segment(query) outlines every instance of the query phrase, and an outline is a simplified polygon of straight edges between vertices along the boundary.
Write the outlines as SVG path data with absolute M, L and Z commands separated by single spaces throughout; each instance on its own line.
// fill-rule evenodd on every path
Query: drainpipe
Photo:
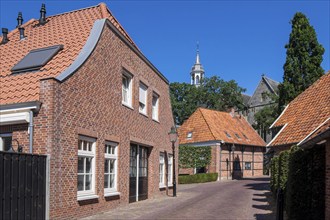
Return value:
M 33 112 L 34 111 L 30 110 L 29 115 L 29 120 L 30 118 L 29 123 L 29 153 L 32 154 L 33 152 Z

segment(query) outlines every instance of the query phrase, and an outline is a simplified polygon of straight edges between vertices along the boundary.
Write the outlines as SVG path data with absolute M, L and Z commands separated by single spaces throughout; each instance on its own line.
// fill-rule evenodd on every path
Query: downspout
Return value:
M 29 153 L 32 154 L 33 152 L 33 112 L 31 109 L 29 112 Z

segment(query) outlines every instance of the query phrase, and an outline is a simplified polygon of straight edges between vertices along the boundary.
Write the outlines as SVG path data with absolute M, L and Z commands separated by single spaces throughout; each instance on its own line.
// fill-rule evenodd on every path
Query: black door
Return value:
M 148 197 L 148 148 L 134 144 L 131 144 L 130 151 L 130 172 L 129 195 L 129 203 L 147 199 Z

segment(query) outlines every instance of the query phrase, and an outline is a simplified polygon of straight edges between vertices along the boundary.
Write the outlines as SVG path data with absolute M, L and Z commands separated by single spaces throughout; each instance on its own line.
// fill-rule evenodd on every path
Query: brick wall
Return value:
M 325 201 L 325 219 L 330 219 L 330 137 L 327 141 L 325 148 L 326 154 L 326 161 L 325 178 L 326 184 L 325 182 L 326 188 Z
M 130 144 L 134 142 L 149 147 L 148 180 L 148 198 L 163 195 L 167 192 L 159 189 L 159 152 L 172 152 L 171 145 L 168 138 L 168 132 L 173 124 L 168 85 L 135 53 L 107 27 L 105 27 L 97 46 L 86 62 L 72 76 L 61 83 L 53 79 L 46 79 L 41 81 L 40 92 L 41 110 L 34 116 L 34 153 L 48 154 L 50 158 L 50 218 L 62 219 L 82 217 L 109 210 L 120 205 L 128 203 L 129 187 L 129 162 Z M 99 198 L 77 202 L 77 192 L 78 134 L 96 138 L 96 181 L 95 190 Z M 112 141 L 119 142 L 118 152 L 118 180 L 117 184 L 120 195 L 113 197 L 104 197 L 104 141 Z M 122 105 L 122 74 L 124 68 L 133 75 L 133 104 L 132 109 Z M 13 138 L 17 138 L 24 147 L 24 152 L 28 144 L 27 124 L 18 126 L 2 126 L 0 131 L 13 131 Z M 140 80 L 148 86 L 147 116 L 139 114 L 139 84 Z M 159 122 L 152 120 L 151 115 L 152 92 L 154 91 L 159 95 Z

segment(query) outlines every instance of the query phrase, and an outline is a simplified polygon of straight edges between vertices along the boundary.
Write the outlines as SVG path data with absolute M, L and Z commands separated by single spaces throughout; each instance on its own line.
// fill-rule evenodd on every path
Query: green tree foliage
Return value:
M 180 146 L 179 149 L 179 164 L 180 168 L 187 168 L 204 167 L 210 164 L 211 160 L 211 147 L 207 146 L 200 147 L 188 146 Z
M 227 110 L 231 107 L 235 107 L 239 109 L 243 109 L 243 99 L 241 93 L 246 90 L 241 87 L 233 80 L 229 81 L 225 81 L 217 76 L 214 76 L 210 78 L 206 78 L 201 81 L 201 86 L 197 87 L 186 83 L 179 83 L 175 82 L 170 84 L 170 92 L 172 108 L 173 114 L 177 124 L 181 124 L 199 107 L 203 107 L 223 111 Z
M 283 82 L 279 86 L 279 111 L 283 111 L 283 106 L 287 105 L 291 101 L 312 84 L 324 73 L 324 71 L 321 66 L 323 59 L 324 49 L 322 45 L 318 43 L 317 36 L 313 26 L 310 25 L 307 17 L 303 13 L 297 12 L 291 20 L 292 28 L 289 39 L 289 43 L 284 46 L 287 50 L 286 55 L 286 61 L 284 65 L 284 71 Z

